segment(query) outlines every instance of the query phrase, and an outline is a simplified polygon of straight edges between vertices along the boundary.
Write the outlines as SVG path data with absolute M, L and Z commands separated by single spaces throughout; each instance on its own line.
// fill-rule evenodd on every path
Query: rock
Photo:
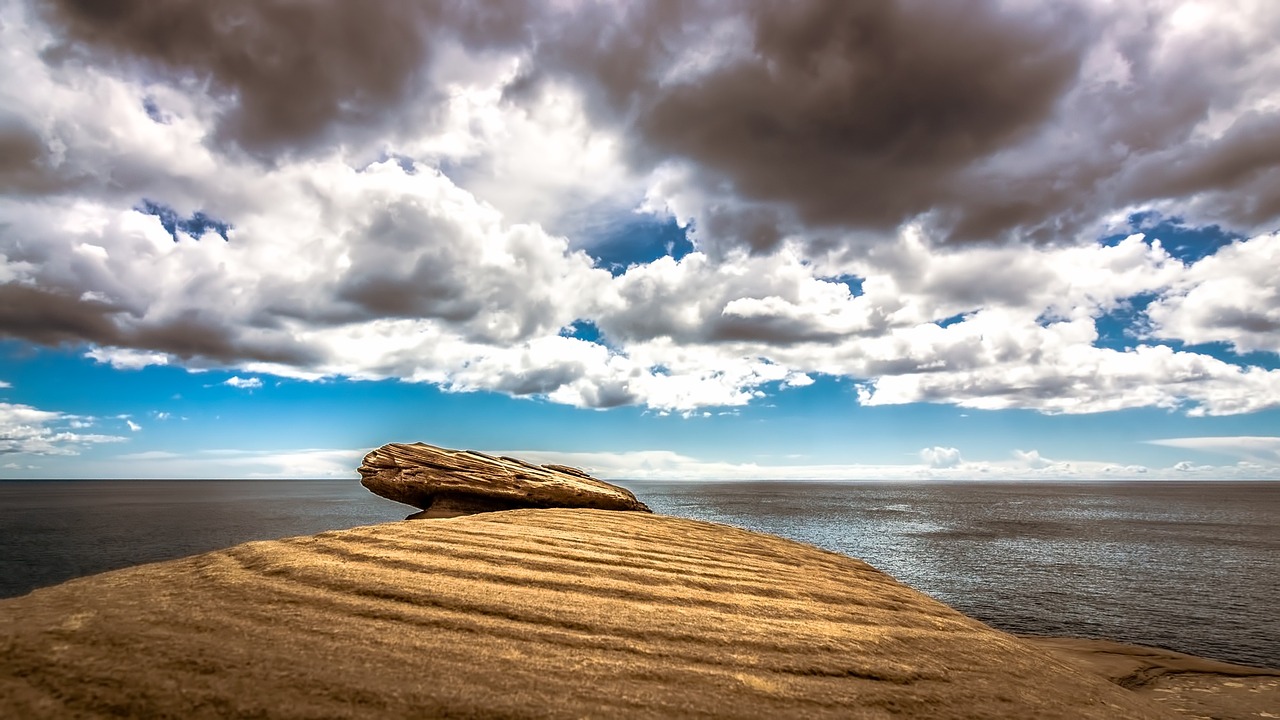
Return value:
M 423 510 L 409 519 L 445 517 L 522 508 L 551 508 L 556 507 L 651 512 L 630 491 L 592 477 L 582 470 L 562 465 L 535 465 L 515 458 L 491 456 L 480 452 L 451 450 L 420 443 L 410 444 L 392 443 L 370 452 L 358 470 L 364 486 L 377 495 Z
M 430 522 L 398 522 L 276 541 L 250 543 L 217 552 L 83 578 L 0 602 L 0 718 L 120 717 L 397 718 L 405 717 L 640 718 L 992 718 L 1149 719 L 1174 717 L 1159 705 L 962 614 L 857 560 L 787 540 L 721 525 L 643 513 L 551 508 L 488 513 Z
M 1188 655 L 1165 649 L 1096 639 L 1027 636 L 1022 639 L 1086 670 L 1190 717 L 1211 717 L 1217 720 L 1241 720 L 1273 716 L 1280 705 L 1280 670 L 1239 665 Z

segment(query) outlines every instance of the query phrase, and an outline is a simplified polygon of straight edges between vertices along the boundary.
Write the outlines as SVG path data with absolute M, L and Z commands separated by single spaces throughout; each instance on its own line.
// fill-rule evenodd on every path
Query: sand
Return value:
M 455 518 L 392 523 L 277 541 L 251 543 L 203 555 L 79 579 L 0 603 L 0 717 L 536 717 L 1143 718 L 1178 717 L 1158 700 L 1121 687 L 1073 659 L 1052 654 L 973 620 L 853 559 L 790 541 L 719 525 L 642 513 L 554 509 L 496 512 Z

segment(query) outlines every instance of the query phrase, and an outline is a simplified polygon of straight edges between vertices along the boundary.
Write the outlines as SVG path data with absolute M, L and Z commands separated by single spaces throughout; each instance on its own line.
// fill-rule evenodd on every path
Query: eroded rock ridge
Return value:
M 119 570 L 0 601 L 0 718 L 370 718 L 695 718 L 855 720 L 975 720 L 996 718 L 1050 720 L 1157 720 L 1177 717 L 1155 703 L 973 620 L 859 561 L 775 537 L 725 526 L 647 513 L 549 509 L 486 513 L 432 522 L 398 522 L 240 546 L 186 559 Z
M 537 465 L 512 457 L 497 457 L 471 450 L 452 450 L 421 443 L 391 443 L 369 453 L 358 470 L 362 477 L 361 484 L 379 496 L 419 508 L 422 512 L 410 517 L 418 518 L 447 517 L 483 512 L 528 508 L 574 508 L 650 512 L 649 508 L 626 489 L 600 480 L 577 468 L 553 464 Z

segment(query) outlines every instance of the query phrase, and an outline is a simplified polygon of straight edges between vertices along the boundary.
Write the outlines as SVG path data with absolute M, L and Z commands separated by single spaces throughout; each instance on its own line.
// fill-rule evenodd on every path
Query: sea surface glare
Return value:
M 792 538 L 860 558 L 904 582 L 998 628 L 1017 633 L 1097 637 L 1158 646 L 1224 660 L 1280 668 L 1280 483 L 832 483 L 719 483 L 621 481 L 657 512 L 729 524 Z M 246 542 L 398 520 L 413 510 L 372 495 L 355 481 L 260 480 L 256 481 L 0 481 L 0 597 L 10 597 L 76 577 L 143 563 L 175 558 Z

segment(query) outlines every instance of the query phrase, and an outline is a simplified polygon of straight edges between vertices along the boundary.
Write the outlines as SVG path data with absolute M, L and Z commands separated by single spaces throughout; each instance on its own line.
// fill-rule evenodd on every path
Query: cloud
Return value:
M 128 453 L 115 456 L 117 460 L 143 461 L 173 459 L 182 457 L 182 455 L 177 453 L 166 451 L 143 451 L 145 452 Z
M 528 95 L 543 77 L 557 77 L 584 87 L 599 118 L 625 126 L 634 163 L 672 167 L 680 179 L 661 193 L 678 213 L 697 220 L 699 242 L 768 251 L 797 229 L 832 228 L 885 231 L 919 219 L 942 242 L 987 241 L 1004 237 L 1054 243 L 1098 227 L 1102 219 L 1135 206 L 1179 203 L 1204 220 L 1255 233 L 1277 218 L 1275 69 L 1278 53 L 1270 39 L 1280 28 L 1280 10 L 1255 2 L 1187 19 L 1193 12 L 1181 3 L 1154 1 L 1119 5 L 1080 1 L 1047 7 L 983 1 L 947 5 L 907 0 L 847 4 L 813 1 L 634 5 L 620 12 L 587 5 L 551 40 L 541 42 L 518 87 Z
M 1083 1 L 1053 8 L 980 0 L 948 9 L 915 0 L 840 3 L 524 4 L 494 14 L 482 4 L 423 6 L 378 1 L 356 12 L 340 3 L 233 2 L 215 11 L 197 2 L 97 4 L 64 0 L 41 7 L 14 2 L 0 11 L 0 40 L 10 51 L 0 128 L 0 337 L 69 348 L 122 371 L 159 365 L 223 370 L 245 384 L 265 376 L 422 381 L 453 391 L 493 391 L 595 409 L 631 404 L 682 414 L 743 405 L 821 377 L 854 384 L 864 405 L 925 402 L 1070 414 L 1153 406 L 1202 416 L 1280 408 L 1280 371 L 1198 345 L 1223 342 L 1238 351 L 1277 352 L 1277 300 L 1267 271 L 1277 260 L 1269 147 L 1279 95 L 1272 38 L 1280 12 L 1260 4 L 1224 7 L 1199 21 L 1162 0 L 1118 7 Z M 607 230 L 638 218 L 685 223 L 697 251 L 635 264 L 615 276 L 590 253 Z M 1157 238 L 1130 232 L 1138 209 L 1245 233 L 1241 240 L 1195 262 L 1175 258 Z M 216 218 L 231 225 L 225 240 L 202 223 L 168 224 L 144 200 L 180 218 Z M 1102 330 L 1124 312 L 1133 316 L 1121 343 Z M 599 343 L 563 336 L 583 322 L 600 329 Z M 279 64 L 246 62 L 271 51 Z
M 1042 457 L 1038 451 L 1033 449 L 1028 451 L 1015 450 L 1013 454 L 1016 459 L 1030 469 L 1039 470 L 1055 466 L 1055 461 Z
M 139 351 L 126 348 L 94 347 L 85 352 L 85 356 L 100 363 L 107 364 L 117 369 L 135 370 L 150 366 L 167 365 L 170 359 L 170 355 L 159 352 Z
M 1220 437 L 1191 437 L 1159 439 L 1146 441 L 1151 444 L 1237 457 L 1243 460 L 1271 465 L 1280 465 L 1280 437 L 1270 436 L 1222 436 Z
M 124 441 L 124 437 L 76 432 L 73 426 L 74 416 L 59 412 L 42 410 L 24 404 L 0 403 L 0 455 L 17 454 L 42 455 L 76 455 L 84 448 L 91 445 Z
M 938 468 L 912 464 L 874 464 L 840 463 L 797 465 L 710 460 L 664 450 L 638 450 L 618 452 L 555 452 L 504 449 L 490 451 L 495 454 L 520 457 L 536 463 L 557 463 L 581 468 L 600 478 L 615 480 L 729 481 L 738 480 L 844 481 L 855 482 L 944 480 L 960 482 L 973 481 L 1029 481 L 1166 480 L 1187 479 L 1189 471 L 1176 465 L 1166 468 L 1151 468 L 1139 465 L 1124 465 L 1088 459 L 1055 460 L 1028 463 L 1024 456 L 1007 461 L 962 461 L 959 465 Z M 1196 467 L 1193 472 L 1196 479 L 1215 480 L 1235 480 L 1280 479 L 1280 468 L 1248 464 Z M 960 457 L 953 448 L 927 448 L 942 451 L 943 458 Z M 1038 458 L 1039 454 L 1033 450 L 1021 455 Z
M 141 425 L 131 420 L 126 419 L 126 423 L 130 431 L 134 432 L 138 432 L 142 429 Z
M 924 463 L 929 467 L 937 469 L 956 468 L 962 465 L 963 461 L 960 451 L 956 448 L 936 446 L 922 449 L 919 454 Z
M 432 85 L 431 67 L 442 44 L 457 43 L 475 50 L 514 43 L 522 37 L 527 4 L 506 4 L 498 12 L 474 3 L 404 3 L 393 0 L 373 0 L 357 6 L 334 0 L 300 3 L 277 0 L 234 0 L 214 8 L 196 0 L 158 4 L 142 1 L 115 2 L 108 6 L 84 0 L 61 0 L 43 6 L 57 43 L 47 54 L 59 63 L 108 63 L 123 72 L 162 78 L 179 87 L 192 82 L 203 84 L 218 105 L 214 138 L 265 158 L 384 131 L 416 97 L 439 100 L 444 88 Z
M 261 379 L 256 377 L 242 378 L 238 376 L 233 376 L 222 383 L 223 384 L 234 388 L 247 389 L 257 389 L 263 386 Z
M 959 170 L 1015 142 L 1044 120 L 1081 65 L 1088 23 L 1070 8 L 1040 15 L 1003 12 L 994 3 L 980 2 L 951 8 L 925 3 L 761 3 L 753 4 L 744 19 L 752 49 L 692 77 L 661 85 L 645 97 L 636 127 L 653 147 L 667 156 L 689 160 L 710 183 L 726 177 L 740 195 L 752 200 L 783 203 L 808 223 L 838 223 L 889 229 L 945 200 Z
M 502 451 L 498 454 L 523 458 L 536 463 L 558 463 L 581 468 L 601 478 L 620 480 L 906 480 L 926 478 L 928 470 L 917 465 L 859 465 L 853 464 L 805 465 L 774 465 L 706 460 L 666 450 L 643 450 L 618 452 L 554 452 L 523 451 Z
M 1147 309 L 1155 336 L 1197 344 L 1222 342 L 1242 353 L 1257 351 L 1280 353 L 1280 292 L 1275 283 L 1273 269 L 1280 266 L 1280 232 L 1232 244 L 1193 265 L 1173 288 Z
M 160 450 L 118 455 L 98 464 L 100 471 L 112 476 L 158 478 L 186 477 L 201 478 L 355 478 L 357 468 L 367 450 L 345 449 L 310 449 L 252 450 L 212 449 L 189 453 L 178 453 Z
M 1141 345 L 1131 350 L 1121 351 L 1091 346 L 1093 323 L 1063 323 L 1042 327 L 1032 324 L 1014 324 L 994 337 L 978 336 L 980 323 L 945 334 L 938 371 L 879 376 L 859 390 L 859 401 L 868 406 L 928 402 L 991 410 L 1026 408 L 1050 414 L 1098 413 L 1137 407 L 1183 408 L 1192 416 L 1230 415 L 1257 411 L 1280 406 L 1280 371 L 1234 365 L 1207 355 L 1175 351 L 1164 345 Z M 976 355 L 974 367 L 962 366 L 972 354 Z M 1038 356 L 1048 362 L 1025 362 Z M 995 316 L 983 316 L 983 321 L 994 321 Z M 1086 334 L 1083 343 L 1076 333 Z
M 1128 475 L 1145 475 L 1149 472 L 1149 468 L 1141 465 L 1108 465 L 1102 468 L 1103 473 L 1109 475 L 1123 474 Z

